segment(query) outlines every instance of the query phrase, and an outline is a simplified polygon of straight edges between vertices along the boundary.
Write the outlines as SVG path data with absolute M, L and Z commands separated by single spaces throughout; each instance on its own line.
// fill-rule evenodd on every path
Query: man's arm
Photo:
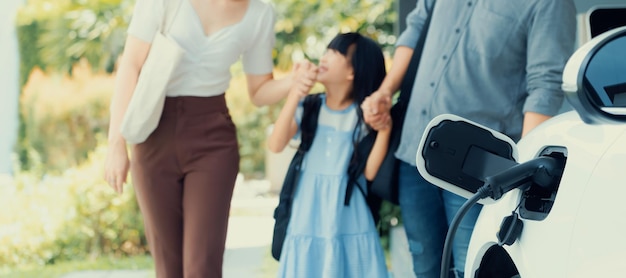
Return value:
M 398 46 L 395 51 L 393 59 L 391 68 L 389 72 L 386 76 L 378 90 L 374 93 L 380 92 L 383 96 L 390 97 L 399 89 L 407 70 L 413 54 L 414 49 L 406 46 Z M 378 112 L 374 106 L 374 113 Z
M 526 112 L 524 115 L 523 127 L 522 132 L 522 137 L 523 137 L 529 132 L 540 124 L 547 120 L 551 118 L 551 116 L 541 114 L 533 112 Z
M 530 24 L 528 36 L 527 70 L 527 87 L 528 95 L 524 104 L 524 120 L 522 132 L 522 136 L 526 135 L 531 130 L 552 116 L 557 114 L 560 109 L 564 97 L 561 88 L 563 68 L 574 50 L 576 34 L 576 10 L 573 1 L 569 0 L 561 1 L 540 1 L 541 4 L 535 7 L 533 20 Z

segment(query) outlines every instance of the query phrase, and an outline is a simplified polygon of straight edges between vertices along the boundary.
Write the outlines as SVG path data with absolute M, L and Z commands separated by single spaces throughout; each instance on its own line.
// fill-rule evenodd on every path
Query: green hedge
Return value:
M 114 85 L 112 76 L 106 75 L 93 75 L 83 69 L 72 77 L 60 74 L 52 74 L 46 75 L 40 71 L 35 71 L 31 76 L 31 80 L 24 88 L 20 98 L 20 107 L 19 111 L 21 121 L 20 136 L 18 140 L 17 152 L 20 160 L 20 168 L 24 171 L 42 174 L 58 174 L 66 169 L 77 166 L 86 160 L 88 154 L 96 148 L 98 141 L 105 139 L 108 126 L 109 108 L 108 103 Z
M 0 265 L 9 267 L 18 265 L 49 264 L 64 260 L 77 260 L 104 255 L 122 256 L 146 254 L 146 244 L 141 216 L 137 207 L 132 187 L 128 187 L 126 194 L 118 195 L 102 180 L 102 167 L 105 151 L 104 147 L 98 147 L 88 158 L 84 164 L 79 167 L 67 169 L 62 175 L 47 175 L 43 178 L 24 172 L 17 173 L 12 184 L 0 184 L 0 201 L 3 205 L 3 212 L 0 216 Z

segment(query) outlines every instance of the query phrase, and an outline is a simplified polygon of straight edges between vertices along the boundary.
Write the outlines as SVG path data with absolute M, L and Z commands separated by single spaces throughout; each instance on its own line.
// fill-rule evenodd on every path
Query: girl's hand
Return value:
M 383 122 L 385 122 L 385 124 L 380 125 L 378 129 L 375 130 L 380 133 L 390 133 L 392 128 L 393 122 L 393 121 L 389 113 L 380 116 L 383 118 Z
M 318 68 L 316 65 L 307 60 L 305 60 L 295 64 L 293 70 L 293 84 L 290 93 L 297 94 L 300 98 L 308 95 L 311 89 L 314 85 L 316 81 Z
M 124 143 L 109 143 L 107 154 L 105 162 L 105 170 L 104 179 L 117 193 L 121 194 L 123 191 L 123 186 L 126 182 L 127 176 L 129 169 L 130 164 L 126 147 Z

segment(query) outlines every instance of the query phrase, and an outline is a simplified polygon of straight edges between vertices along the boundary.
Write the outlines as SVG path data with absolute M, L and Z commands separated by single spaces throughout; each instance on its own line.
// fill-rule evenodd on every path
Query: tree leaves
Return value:
M 71 72 L 74 65 L 83 59 L 87 60 L 94 71 L 113 72 L 115 63 L 122 51 L 126 35 L 126 30 L 131 17 L 134 0 L 28 0 L 27 4 L 19 11 L 17 25 L 20 33 L 20 48 L 30 57 L 39 57 L 43 68 L 57 72 Z M 327 44 L 337 33 L 355 31 L 361 32 L 380 42 L 388 50 L 395 40 L 393 33 L 396 12 L 390 0 L 366 0 L 362 1 L 352 0 L 337 1 L 327 0 L 273 0 L 278 19 L 275 26 L 277 40 L 274 55 L 275 63 L 279 69 L 285 70 L 290 68 L 293 61 L 307 58 L 316 61 L 323 53 Z M 40 28 L 19 28 L 35 23 Z M 29 71 L 34 65 L 23 65 Z M 36 34 L 25 34 L 21 32 L 36 32 Z

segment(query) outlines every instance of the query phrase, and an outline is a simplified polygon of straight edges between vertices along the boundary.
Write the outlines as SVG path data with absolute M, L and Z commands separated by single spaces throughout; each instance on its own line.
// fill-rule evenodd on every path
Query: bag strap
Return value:
M 371 182 L 367 181 L 366 180 L 364 186 L 357 180 L 362 174 L 365 168 L 368 156 L 374 144 L 376 137 L 376 132 L 372 131 L 357 143 L 353 152 L 353 159 L 348 168 L 348 182 L 344 199 L 344 205 L 348 207 L 354 187 L 360 192 L 366 202 L 376 226 L 380 219 L 379 211 L 382 203 L 382 199 L 374 194 L 370 194 L 371 190 Z
M 376 132 L 371 131 L 363 138 L 357 143 L 353 151 L 352 158 L 350 163 L 348 167 L 348 183 L 346 189 L 346 193 L 344 197 L 344 205 L 349 205 L 351 195 L 355 186 L 362 193 L 365 198 L 367 198 L 367 193 L 360 183 L 358 181 L 358 177 L 362 174 L 364 170 L 366 165 L 367 159 L 372 148 L 376 137 Z
M 301 142 L 296 153 L 295 153 L 284 181 L 281 189 L 280 198 L 290 203 L 293 197 L 300 175 L 302 162 L 306 153 L 311 147 L 317 127 L 321 102 L 321 94 L 313 94 L 306 96 L 303 102 L 303 107 L 302 120 L 300 125 L 301 133 Z
M 161 33 L 166 34 L 168 34 L 174 20 L 175 16 L 177 13 L 183 1 L 189 1 L 187 0 L 163 0 L 163 17 L 160 28 Z M 174 9 L 171 9 L 174 1 L 176 5 Z
M 301 142 L 298 150 L 303 152 L 307 152 L 310 148 L 314 139 L 317 128 L 318 121 L 321 104 L 321 94 L 312 94 L 306 96 L 303 102 L 303 110 L 302 119 L 300 127 L 301 129 Z

